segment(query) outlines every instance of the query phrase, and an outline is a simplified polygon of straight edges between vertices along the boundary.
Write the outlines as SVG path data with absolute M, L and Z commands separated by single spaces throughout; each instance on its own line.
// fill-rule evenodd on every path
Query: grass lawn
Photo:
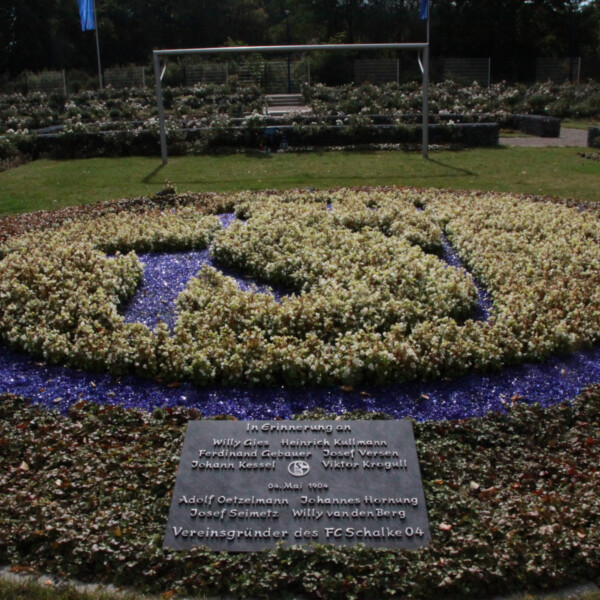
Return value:
M 249 189 L 391 185 L 461 189 L 475 189 L 574 197 L 586 200 L 597 200 L 600 187 L 600 163 L 580 157 L 578 148 L 537 148 L 497 147 L 499 148 L 432 152 L 429 160 L 424 160 L 419 153 L 395 152 L 339 152 L 291 153 L 271 155 L 253 154 L 173 157 L 164 168 L 158 158 L 136 157 L 66 161 L 40 160 L 0 173 L 0 216 L 43 209 L 50 209 L 111 199 L 151 194 L 161 189 L 167 180 L 175 184 L 179 191 L 235 191 Z
M 0 581 L 0 600 L 116 600 L 149 600 L 149 596 L 144 596 L 132 593 L 122 593 L 117 594 L 106 591 L 90 592 L 86 592 L 80 591 L 73 587 L 56 587 L 50 584 L 46 585 L 32 581 L 25 580 L 20 582 L 6 581 Z
M 586 130 L 590 127 L 600 127 L 600 120 L 596 119 L 580 120 L 570 119 L 566 119 L 561 121 L 561 127 L 569 128 Z

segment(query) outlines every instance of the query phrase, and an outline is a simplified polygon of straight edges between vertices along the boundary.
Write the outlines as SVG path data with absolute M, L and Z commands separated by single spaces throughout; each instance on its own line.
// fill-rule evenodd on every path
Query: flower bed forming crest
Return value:
M 152 207 L 86 218 L 7 239 L 0 252 L 0 332 L 8 344 L 51 362 L 75 367 L 211 384 L 357 385 L 432 378 L 500 367 L 589 346 L 600 336 L 600 224 L 596 216 L 553 203 L 532 202 L 511 196 L 403 190 L 338 191 L 328 192 L 292 192 L 213 197 L 208 204 L 198 201 L 166 211 Z M 278 300 L 270 294 L 241 290 L 233 279 L 210 267 L 203 267 L 177 300 L 178 317 L 172 332 L 162 323 L 153 330 L 140 323 L 127 323 L 119 308 L 133 295 L 143 271 L 135 252 L 204 248 L 209 245 L 217 263 L 289 291 Z M 490 295 L 493 305 L 488 320 L 470 319 L 479 299 L 473 275 Z M 472 274 L 441 261 L 442 236 L 446 236 Z M 224 230 L 216 214 L 234 210 L 239 218 Z

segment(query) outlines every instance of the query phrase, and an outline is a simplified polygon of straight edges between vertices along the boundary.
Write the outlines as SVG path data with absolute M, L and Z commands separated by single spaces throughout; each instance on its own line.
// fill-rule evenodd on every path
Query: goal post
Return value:
M 161 58 L 189 54 L 218 54 L 225 55 L 229 54 L 268 53 L 300 53 L 316 51 L 332 51 L 365 50 L 371 51 L 382 50 L 410 50 L 423 51 L 423 62 L 419 58 L 422 74 L 423 98 L 422 131 L 422 153 L 424 158 L 428 158 L 428 134 L 429 116 L 428 112 L 429 72 L 429 42 L 424 43 L 385 43 L 363 44 L 326 44 L 302 45 L 250 46 L 199 48 L 175 49 L 153 50 L 153 62 L 155 78 L 157 109 L 159 122 L 162 163 L 166 164 L 168 160 L 167 149 L 167 139 L 162 89 L 162 81 L 166 69 L 166 65 L 161 71 Z

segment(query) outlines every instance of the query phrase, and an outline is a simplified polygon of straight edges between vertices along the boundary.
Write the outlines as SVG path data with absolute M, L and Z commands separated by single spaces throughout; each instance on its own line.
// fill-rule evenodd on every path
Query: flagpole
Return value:
M 96 4 L 95 0 L 93 0 L 94 26 L 96 42 L 97 56 L 98 67 L 99 83 L 99 89 L 102 90 L 103 88 L 102 72 L 101 63 L 100 50 L 98 30 L 98 23 L 96 11 Z
M 427 4 L 426 35 L 426 41 L 427 45 L 423 52 L 423 87 L 422 128 L 422 154 L 423 158 L 428 158 L 429 134 L 429 77 L 429 59 L 430 25 L 430 4 L 429 0 L 426 0 Z

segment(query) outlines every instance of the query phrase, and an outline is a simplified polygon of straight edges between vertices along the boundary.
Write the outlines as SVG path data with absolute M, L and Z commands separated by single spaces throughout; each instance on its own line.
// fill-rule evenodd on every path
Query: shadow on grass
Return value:
M 333 164 L 327 173 L 314 172 L 310 177 L 305 171 L 310 169 L 310 164 L 300 164 L 297 172 L 279 172 L 279 168 L 273 172 L 248 172 L 248 176 L 229 173 L 223 173 L 220 183 L 245 184 L 241 187 L 249 189 L 262 189 L 280 186 L 287 188 L 294 186 L 315 185 L 321 182 L 322 186 L 339 185 L 358 185 L 368 181 L 371 185 L 384 184 L 408 185 L 406 173 L 383 173 L 363 172 L 366 167 L 359 162 L 356 168 L 350 173 L 342 166 Z M 467 166 L 456 166 L 451 159 L 447 160 L 443 153 L 436 153 L 435 157 L 429 157 L 418 167 L 413 166 L 410 177 L 414 179 L 451 179 L 465 177 L 478 178 L 486 175 Z M 240 153 L 216 152 L 207 156 L 221 156 L 236 155 L 252 161 L 271 161 L 282 154 L 249 149 Z M 179 179 L 175 176 L 174 183 L 181 185 L 199 184 L 208 185 L 213 181 L 210 175 L 196 173 L 198 178 L 190 177 Z M 345 159 L 354 155 L 357 159 L 374 156 L 371 150 L 352 150 L 352 152 L 338 153 Z M 160 164 L 144 178 L 143 183 L 158 184 L 158 175 L 164 165 Z M 323 156 L 332 154 L 316 148 L 311 154 L 319 161 Z M 503 152 L 505 148 L 499 146 L 488 148 L 492 151 Z
M 141 180 L 144 183 L 151 184 L 156 182 L 152 181 L 153 177 L 157 175 L 164 167 L 166 165 L 161 162 L 162 163 L 158 166 Z
M 455 173 L 455 175 L 459 175 L 478 176 L 478 173 L 472 171 L 468 169 L 465 169 L 448 164 L 439 160 L 428 157 L 426 160 L 429 162 L 437 165 Z
M 259 160 L 269 159 L 269 160 L 273 158 L 274 152 L 266 152 L 255 149 L 253 150 L 247 150 L 243 153 L 245 157 L 250 158 L 261 159 Z

